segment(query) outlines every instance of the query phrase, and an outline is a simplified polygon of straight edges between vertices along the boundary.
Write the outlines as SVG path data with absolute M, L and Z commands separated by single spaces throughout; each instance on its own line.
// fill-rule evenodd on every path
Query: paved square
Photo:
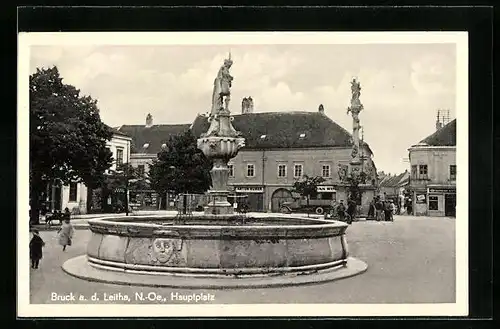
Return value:
M 198 303 L 358 303 L 455 303 L 455 219 L 445 218 L 395 216 L 395 222 L 385 222 L 363 221 L 353 223 L 347 230 L 347 238 L 351 255 L 368 263 L 368 270 L 363 274 L 350 278 L 328 283 L 276 288 L 238 289 L 217 290 L 213 289 L 186 289 L 137 287 L 90 282 L 75 278 L 63 272 L 61 265 L 70 258 L 84 254 L 91 235 L 89 230 L 76 230 L 73 244 L 65 253 L 57 243 L 55 231 L 40 232 L 46 243 L 40 268 L 36 270 L 31 269 L 30 278 L 30 300 L 32 304 L 55 303 L 64 303 L 51 300 L 52 295 L 65 295 L 69 294 L 90 296 L 96 293 L 100 298 L 99 303 L 147 303 L 156 302 L 146 298 L 142 300 L 135 298 L 136 294 L 147 296 L 163 296 L 166 300 L 157 300 L 156 303 L 187 303 L 180 297 L 195 294 L 214 297 L 202 299 Z M 122 300 L 120 296 L 129 296 L 130 301 Z M 116 297 L 114 301 L 108 297 Z M 105 293 L 108 298 L 104 300 Z

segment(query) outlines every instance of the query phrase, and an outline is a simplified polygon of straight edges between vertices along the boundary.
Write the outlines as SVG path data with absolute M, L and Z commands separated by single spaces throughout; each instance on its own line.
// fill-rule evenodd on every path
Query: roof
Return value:
M 409 182 L 409 173 L 410 172 L 406 171 L 398 175 L 392 176 L 386 176 L 381 180 L 380 185 L 382 187 L 396 187 L 404 185 L 408 182 Z
M 352 147 L 352 135 L 346 130 L 332 120 L 327 116 L 318 112 L 267 112 L 265 113 L 255 113 L 235 114 L 232 123 L 235 129 L 241 132 L 246 141 L 245 149 L 290 148 L 335 147 L 341 146 Z M 192 128 L 193 134 L 198 137 L 209 129 L 209 123 L 207 117 L 199 114 L 193 123 Z M 364 143 L 368 148 L 368 144 Z
M 424 143 L 430 146 L 456 146 L 456 119 L 453 120 L 432 134 L 421 141 L 420 143 Z
M 106 127 L 115 135 L 123 136 L 125 137 L 129 137 L 130 139 L 130 136 L 125 133 L 118 130 L 117 128 L 108 126 L 107 124 Z
M 189 124 L 175 124 L 171 125 L 154 125 L 150 127 L 146 127 L 145 125 L 123 125 L 117 130 L 127 135 L 132 138 L 131 149 L 131 153 L 139 153 L 156 154 L 161 151 L 162 144 L 167 142 L 171 136 L 180 134 L 188 130 L 190 126 Z M 150 144 L 145 149 L 146 144 Z

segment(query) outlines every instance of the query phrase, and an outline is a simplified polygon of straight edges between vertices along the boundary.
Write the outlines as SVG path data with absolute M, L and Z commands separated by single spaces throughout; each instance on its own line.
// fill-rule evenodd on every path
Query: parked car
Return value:
M 309 199 L 309 206 L 306 198 L 297 198 L 292 201 L 285 202 L 281 205 L 280 210 L 281 213 L 304 212 L 310 213 L 313 212 L 319 215 L 321 215 L 329 211 L 332 207 L 332 200 L 327 200 Z

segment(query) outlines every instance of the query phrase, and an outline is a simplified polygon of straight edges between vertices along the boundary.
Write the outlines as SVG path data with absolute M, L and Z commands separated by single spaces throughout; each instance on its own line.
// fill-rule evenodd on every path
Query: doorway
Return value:
M 294 200 L 292 196 L 292 194 L 289 190 L 282 188 L 280 188 L 273 193 L 271 199 L 271 208 L 272 212 L 279 212 L 282 204 L 285 202 L 289 202 Z
M 450 217 L 455 217 L 456 215 L 456 194 L 445 194 L 445 216 Z

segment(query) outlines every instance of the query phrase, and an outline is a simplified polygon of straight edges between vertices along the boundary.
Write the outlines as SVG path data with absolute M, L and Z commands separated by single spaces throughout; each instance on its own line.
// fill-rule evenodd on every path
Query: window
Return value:
M 412 165 L 411 168 L 411 177 L 414 179 L 418 178 L 417 177 L 417 167 L 419 166 L 415 165 Z
M 286 177 L 286 165 L 282 164 L 278 165 L 278 177 Z
M 254 177 L 255 175 L 255 169 L 254 164 L 247 164 L 247 177 Z
M 116 163 L 117 167 L 123 164 L 123 149 L 121 148 L 117 148 L 116 151 Z
M 456 165 L 450 165 L 450 180 L 456 180 Z
M 439 209 L 438 204 L 438 196 L 429 196 L 429 210 L 437 210 Z
M 229 177 L 234 177 L 234 165 L 230 164 L 228 166 Z
M 330 165 L 323 165 L 322 168 L 322 177 L 330 177 Z
M 427 165 L 419 165 L 419 178 L 422 179 L 426 179 L 427 177 L 428 172 L 428 168 Z
M 299 178 L 303 176 L 302 175 L 303 168 L 302 164 L 295 164 L 294 167 L 294 176 L 295 178 Z
M 78 187 L 77 183 L 72 182 L 69 186 L 69 202 L 76 202 L 77 200 L 77 187 Z
M 137 170 L 139 176 L 143 176 L 145 172 L 145 166 L 143 165 L 138 165 Z

